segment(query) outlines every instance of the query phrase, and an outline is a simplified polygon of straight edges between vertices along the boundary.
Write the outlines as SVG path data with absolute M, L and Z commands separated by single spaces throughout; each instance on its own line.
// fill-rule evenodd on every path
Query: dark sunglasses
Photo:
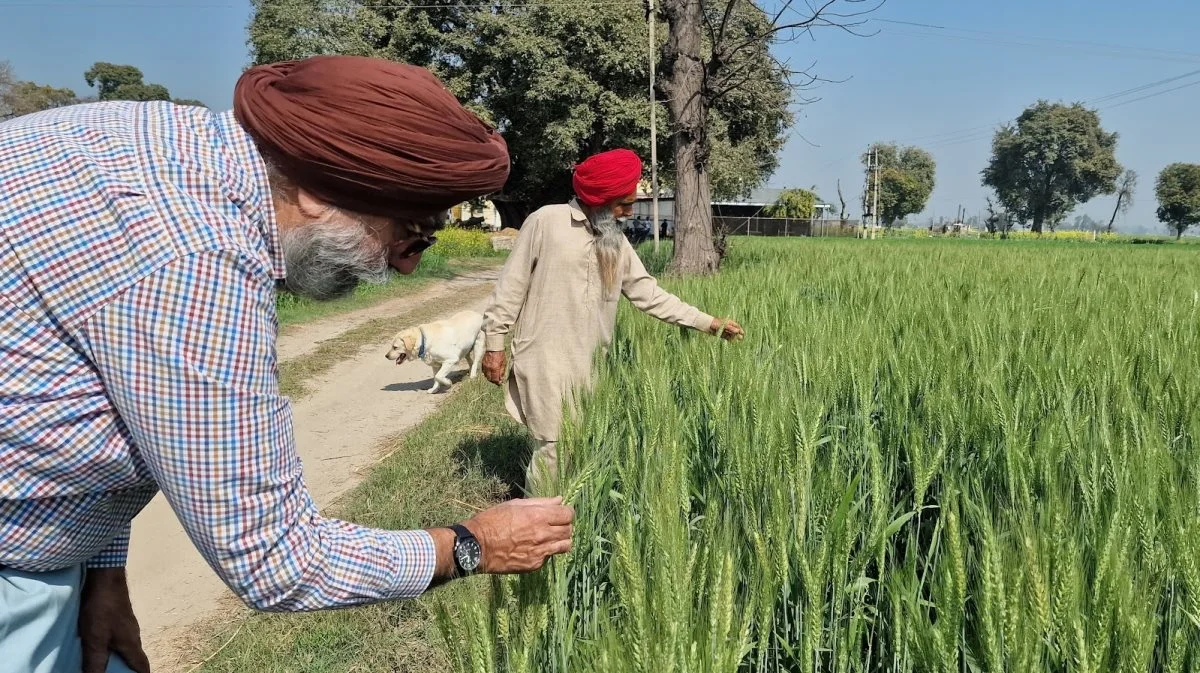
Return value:
M 394 261 L 409 259 L 426 251 L 437 242 L 436 236 L 426 236 L 414 239 L 407 241 L 400 241 L 392 244 L 390 251 L 390 259 Z

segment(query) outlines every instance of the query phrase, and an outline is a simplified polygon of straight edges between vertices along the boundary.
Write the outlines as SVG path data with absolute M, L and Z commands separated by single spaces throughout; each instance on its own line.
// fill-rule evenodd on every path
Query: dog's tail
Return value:
M 484 331 L 480 330 L 477 335 L 472 351 L 470 376 L 473 378 L 477 376 L 481 370 L 482 360 L 485 354 L 486 338 Z

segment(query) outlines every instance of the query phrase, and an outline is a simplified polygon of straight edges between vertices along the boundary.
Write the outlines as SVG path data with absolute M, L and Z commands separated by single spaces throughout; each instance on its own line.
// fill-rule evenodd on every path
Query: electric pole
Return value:
M 872 217 L 873 226 L 871 238 L 875 240 L 879 227 L 879 176 L 880 168 L 879 164 L 878 147 L 874 152 L 874 183 Z
M 656 81 L 655 0 L 644 0 L 648 24 L 649 60 L 649 68 L 650 78 L 649 87 L 650 121 L 651 169 L 652 212 L 651 226 L 653 231 L 654 251 L 658 253 L 660 244 L 659 199 L 659 189 L 657 168 Z

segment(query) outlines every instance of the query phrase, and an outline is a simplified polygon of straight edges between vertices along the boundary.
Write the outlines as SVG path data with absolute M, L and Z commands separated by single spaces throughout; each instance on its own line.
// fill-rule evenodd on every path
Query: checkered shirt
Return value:
M 125 562 L 131 520 L 161 489 L 195 545 L 227 585 L 254 609 L 284 611 L 313 610 L 419 595 L 429 587 L 435 563 L 433 541 L 426 532 L 373 530 L 320 516 L 306 487 L 294 444 L 290 403 L 278 390 L 274 289 L 284 270 L 264 162 L 232 115 L 162 103 L 97 103 L 38 113 L 0 124 L 0 565 L 38 573 L 86 563 L 89 567 L 121 567 Z

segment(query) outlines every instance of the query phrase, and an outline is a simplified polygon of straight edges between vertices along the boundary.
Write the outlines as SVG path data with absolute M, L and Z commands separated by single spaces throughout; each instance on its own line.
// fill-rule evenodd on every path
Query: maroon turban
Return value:
M 510 165 L 504 138 L 463 107 L 433 74 L 422 68 L 379 59 L 354 56 L 318 56 L 307 59 L 259 66 L 246 70 L 236 85 L 233 109 L 238 120 L 276 167 L 297 185 L 325 202 L 357 213 L 393 217 L 422 217 L 442 212 L 459 203 L 497 191 L 506 183 Z
M 607 205 L 635 193 L 642 175 L 642 161 L 633 151 L 626 149 L 617 149 L 592 156 L 576 166 L 573 178 L 574 189 L 580 203 L 590 208 Z

